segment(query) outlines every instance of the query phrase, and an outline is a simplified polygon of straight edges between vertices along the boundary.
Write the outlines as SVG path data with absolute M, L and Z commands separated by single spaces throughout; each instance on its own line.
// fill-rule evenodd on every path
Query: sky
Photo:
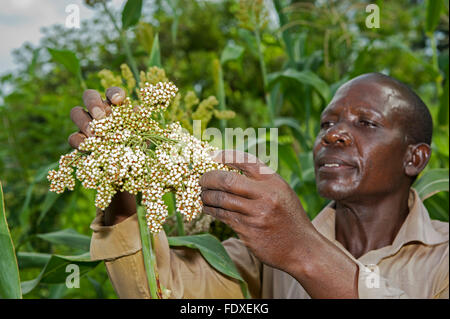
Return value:
M 10 71 L 15 69 L 12 53 L 12 50 L 20 47 L 23 43 L 27 41 L 37 45 L 42 35 L 40 31 L 41 27 L 47 27 L 56 24 L 65 24 L 67 18 L 70 13 L 66 13 L 66 7 L 71 4 L 78 5 L 80 14 L 80 24 L 83 20 L 87 20 L 93 16 L 94 12 L 91 8 L 86 6 L 83 0 L 2 0 L 0 8 L 0 74 Z M 123 6 L 123 0 L 111 0 L 112 6 Z

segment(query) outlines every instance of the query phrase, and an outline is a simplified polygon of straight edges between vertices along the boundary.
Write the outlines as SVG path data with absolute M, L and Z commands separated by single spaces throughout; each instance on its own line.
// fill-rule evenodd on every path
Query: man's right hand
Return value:
M 79 106 L 74 107 L 70 113 L 70 117 L 80 130 L 70 135 L 68 140 L 70 145 L 74 148 L 78 148 L 86 137 L 90 137 L 94 135 L 89 126 L 90 122 L 94 119 L 101 119 L 111 114 L 111 105 L 121 105 L 125 99 L 125 94 L 124 90 L 118 87 L 111 87 L 106 90 L 106 100 L 103 100 L 98 92 L 94 90 L 86 90 L 83 95 L 83 100 L 88 112 Z M 105 213 L 104 222 L 106 226 L 116 224 L 136 213 L 136 201 L 135 196 L 127 192 L 120 192 L 114 196 L 109 207 L 105 209 Z

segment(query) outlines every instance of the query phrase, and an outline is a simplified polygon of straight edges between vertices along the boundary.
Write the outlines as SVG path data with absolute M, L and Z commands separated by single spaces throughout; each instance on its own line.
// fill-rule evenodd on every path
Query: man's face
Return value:
M 364 198 L 373 199 L 397 189 L 401 183 L 405 181 L 404 166 L 404 157 L 407 147 L 404 129 L 401 119 L 402 112 L 409 111 L 406 104 L 396 91 L 386 85 L 367 78 L 358 78 L 346 84 L 340 88 L 321 116 L 321 129 L 316 139 L 313 152 L 315 165 L 316 182 L 319 193 L 324 197 L 336 200 L 360 200 Z

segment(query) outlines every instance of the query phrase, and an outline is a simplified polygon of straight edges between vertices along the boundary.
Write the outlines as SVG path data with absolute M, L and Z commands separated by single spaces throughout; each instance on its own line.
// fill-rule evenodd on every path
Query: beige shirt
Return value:
M 359 298 L 449 298 L 449 224 L 431 219 L 416 192 L 412 189 L 409 201 L 410 212 L 391 245 L 370 251 L 356 260 L 335 238 L 335 212 L 332 201 L 312 222 L 316 229 L 335 244 L 354 260 L 359 265 L 358 288 Z M 114 226 L 103 226 L 103 214 L 99 209 L 97 216 L 91 225 L 93 232 L 91 244 L 91 259 L 96 260 L 104 260 L 110 278 L 116 292 L 120 298 L 149 298 L 137 219 L 136 214 Z M 160 281 L 164 287 L 171 291 L 170 298 L 243 298 L 239 284 L 236 280 L 222 274 L 211 267 L 196 250 L 184 247 L 170 248 L 163 231 L 154 237 Z M 252 298 L 311 298 L 296 280 L 288 274 L 262 264 L 238 239 L 232 238 L 222 243 L 248 285 Z

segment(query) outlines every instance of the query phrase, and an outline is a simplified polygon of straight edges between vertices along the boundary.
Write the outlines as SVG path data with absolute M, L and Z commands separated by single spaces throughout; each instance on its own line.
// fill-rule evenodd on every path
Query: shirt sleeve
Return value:
M 138 222 L 136 214 L 113 226 L 103 226 L 103 211 L 97 209 L 97 215 L 91 225 L 93 232 L 90 250 L 92 260 L 104 260 L 109 277 L 119 298 L 150 298 L 141 246 Z M 238 281 L 219 272 L 209 265 L 197 250 L 183 247 L 170 248 L 165 234 L 162 230 L 154 239 L 160 284 L 169 292 L 168 298 L 222 298 L 230 299 L 243 297 Z M 249 290 L 255 293 L 259 289 L 257 277 L 254 270 L 259 266 L 248 252 L 246 247 L 237 240 L 224 241 L 224 247 L 235 262 L 244 277 L 250 279 Z

